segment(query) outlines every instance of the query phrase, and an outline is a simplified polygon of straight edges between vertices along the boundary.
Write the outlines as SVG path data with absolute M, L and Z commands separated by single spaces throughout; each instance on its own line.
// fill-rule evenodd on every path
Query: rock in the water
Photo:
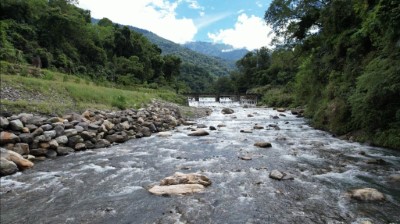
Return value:
M 348 193 L 348 194 L 351 198 L 362 201 L 384 201 L 386 198 L 384 194 L 373 188 L 363 188 L 359 189 L 350 190 Z
M 13 162 L 17 165 L 19 169 L 25 169 L 33 167 L 34 164 L 30 161 L 26 159 L 25 159 L 19 154 L 13 151 L 0 148 L 1 155 L 0 156 L 5 159 Z
M 239 131 L 242 133 L 252 133 L 252 130 L 248 129 L 243 129 Z
M 108 147 L 112 144 L 110 142 L 105 139 L 102 139 L 98 140 L 95 144 L 95 148 L 103 148 Z
M 254 115 L 250 114 L 248 114 L 247 117 L 254 117 Z
M 149 191 L 149 192 L 156 195 L 182 195 L 195 193 L 203 191 L 206 188 L 202 185 L 198 184 L 179 184 L 181 185 L 176 185 L 162 186 L 156 185 L 147 190 Z
M 221 114 L 233 114 L 234 112 L 234 110 L 230 108 L 223 108 L 221 112 L 223 113 Z
M 192 132 L 187 135 L 189 136 L 204 136 L 209 135 L 209 133 L 203 129 L 199 129 L 197 130 Z
M 184 173 L 177 172 L 172 176 L 170 176 L 163 179 L 160 183 L 161 186 L 165 185 L 169 185 L 188 184 L 200 184 L 204 186 L 208 186 L 211 185 L 211 180 L 207 177 L 203 175 L 195 173 L 184 174 Z
M 267 142 L 256 142 L 254 145 L 254 146 L 264 148 L 272 147 L 271 143 Z
M 158 195 L 182 195 L 194 193 L 203 191 L 207 186 L 211 185 L 211 181 L 206 176 L 199 174 L 194 173 L 186 174 L 181 173 L 177 172 L 173 176 L 167 177 L 160 181 L 160 185 L 156 185 L 150 188 L 148 192 Z
M 216 127 L 212 126 L 211 127 L 210 125 L 209 130 L 216 130 Z
M 207 126 L 203 124 L 197 124 L 197 128 L 207 128 Z
M 73 149 L 69 147 L 58 147 L 56 150 L 58 156 L 62 156 L 67 155 L 70 153 L 74 152 L 74 149 Z
M 270 178 L 278 180 L 282 180 L 285 175 L 285 174 L 281 172 L 278 170 L 272 170 L 269 175 Z
M 287 110 L 284 108 L 277 108 L 276 110 L 279 112 L 285 112 Z
M 400 183 L 400 174 L 393 174 L 389 176 L 389 181 L 391 182 L 395 182 Z
M 4 176 L 13 174 L 17 172 L 18 170 L 18 168 L 16 164 L 15 163 L 4 158 L 0 158 L 0 176 Z
M 260 125 L 256 125 L 252 128 L 257 129 L 264 129 L 264 127 Z
M 168 137 L 172 136 L 172 133 L 170 132 L 160 132 L 156 135 L 159 137 Z
M 369 161 L 368 159 L 366 163 L 369 164 L 381 165 L 385 165 L 386 163 L 386 161 L 382 159 L 370 159 Z
M 244 160 L 251 160 L 253 159 L 249 156 L 240 156 L 239 159 Z

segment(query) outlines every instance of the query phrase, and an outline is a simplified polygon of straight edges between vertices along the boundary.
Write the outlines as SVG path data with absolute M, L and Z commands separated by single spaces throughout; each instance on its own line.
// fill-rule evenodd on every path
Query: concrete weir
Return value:
M 195 103 L 200 104 L 218 102 L 216 103 L 227 104 L 238 103 L 242 105 L 256 106 L 258 101 L 258 95 L 254 94 L 207 94 L 193 93 L 189 93 L 191 94 L 186 94 L 188 102 L 188 104 Z

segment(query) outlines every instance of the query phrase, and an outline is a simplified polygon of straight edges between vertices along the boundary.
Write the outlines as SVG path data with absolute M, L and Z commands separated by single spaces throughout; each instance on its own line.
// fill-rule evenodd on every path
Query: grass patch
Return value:
M 1 80 L 2 88 L 8 88 L 18 92 L 18 99 L 1 99 L 2 111 L 6 111 L 14 113 L 31 112 L 46 114 L 63 114 L 67 112 L 81 112 L 88 109 L 97 109 L 106 110 L 115 109 L 138 108 L 142 107 L 149 103 L 154 99 L 156 99 L 183 104 L 185 101 L 185 97 L 181 96 L 170 90 L 161 88 L 157 89 L 152 89 L 141 86 L 126 86 L 122 88 L 112 88 L 99 85 L 94 85 L 89 80 L 74 76 L 48 70 L 41 70 L 42 75 L 37 78 L 29 75 L 23 76 L 19 73 L 6 73 L 14 67 L 7 64 L 7 70 L 2 70 L 0 74 Z

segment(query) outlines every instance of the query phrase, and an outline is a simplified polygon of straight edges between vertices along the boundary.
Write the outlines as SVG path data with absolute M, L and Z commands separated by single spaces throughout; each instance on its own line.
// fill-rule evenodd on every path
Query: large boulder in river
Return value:
M 206 188 L 202 185 L 198 184 L 181 184 L 179 185 L 174 185 L 164 186 L 156 185 L 147 190 L 149 191 L 149 192 L 156 195 L 182 195 L 200 192 L 204 190 Z
M 187 135 L 189 136 L 204 136 L 209 135 L 209 133 L 203 129 L 199 129 L 197 130 L 192 132 Z
M 4 149 L 5 148 L 0 148 L 0 157 L 7 160 L 14 162 L 18 167 L 20 169 L 25 169 L 33 167 L 34 164 L 30 161 L 26 159 L 25 159 L 19 154 L 13 151 Z
M 0 158 L 0 176 L 4 176 L 13 174 L 17 172 L 18 170 L 18 168 L 16 164 L 15 163 L 4 158 Z
M 265 148 L 272 147 L 271 143 L 267 142 L 256 142 L 254 145 L 254 146 L 262 148 Z
M 355 189 L 351 190 L 347 193 L 351 198 L 362 201 L 384 201 L 386 198 L 384 194 L 373 188 L 362 188 L 358 189 Z
M 223 108 L 221 112 L 223 114 L 233 114 L 234 112 L 234 110 L 230 108 Z
M 152 186 L 148 191 L 156 195 L 181 195 L 199 192 L 203 191 L 207 186 L 211 185 L 209 178 L 203 175 L 194 173 L 185 174 L 177 172 L 172 176 L 167 177 L 160 181 L 159 185 Z

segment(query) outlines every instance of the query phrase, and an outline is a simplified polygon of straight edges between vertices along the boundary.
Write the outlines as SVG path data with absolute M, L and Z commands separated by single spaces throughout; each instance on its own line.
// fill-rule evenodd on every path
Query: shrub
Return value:
M 127 104 L 126 99 L 124 96 L 120 95 L 116 96 L 118 97 L 114 97 L 111 103 L 112 106 L 115 107 L 116 107 L 122 110 L 126 109 Z

